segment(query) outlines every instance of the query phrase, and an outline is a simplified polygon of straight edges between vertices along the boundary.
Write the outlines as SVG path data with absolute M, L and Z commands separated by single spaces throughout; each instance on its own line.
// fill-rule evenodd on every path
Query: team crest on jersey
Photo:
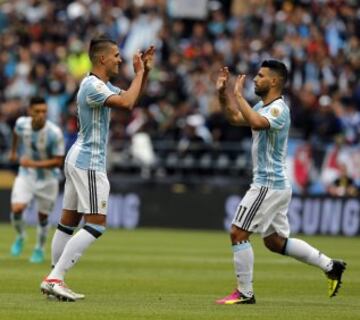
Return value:
M 105 85 L 104 83 L 100 82 L 99 82 L 95 85 L 95 89 L 98 91 L 102 91 Z
M 278 117 L 280 114 L 280 110 L 278 108 L 274 107 L 273 106 L 270 110 L 271 115 L 275 117 Z
M 101 202 L 101 208 L 104 209 L 106 208 L 107 204 L 108 203 L 104 200 L 102 201 Z

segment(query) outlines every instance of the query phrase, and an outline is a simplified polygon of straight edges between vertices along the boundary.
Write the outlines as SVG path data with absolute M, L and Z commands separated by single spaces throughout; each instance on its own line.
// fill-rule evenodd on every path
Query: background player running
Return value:
M 23 213 L 25 209 L 34 198 L 38 209 L 38 214 L 37 239 L 35 247 L 30 258 L 30 262 L 36 263 L 40 263 L 44 261 L 44 246 L 47 238 L 48 230 L 48 216 L 54 206 L 58 193 L 58 180 L 60 172 L 59 167 L 63 165 L 64 149 L 64 142 L 63 135 L 59 127 L 47 119 L 47 106 L 44 99 L 40 97 L 34 97 L 30 99 L 29 116 L 18 118 L 15 125 L 10 159 L 15 162 L 18 157 L 18 149 L 21 155 L 19 162 L 20 167 L 12 189 L 11 200 L 11 220 L 17 234 L 16 239 L 11 248 L 11 256 L 19 256 L 23 249 L 25 237 L 25 231 L 23 217 Z

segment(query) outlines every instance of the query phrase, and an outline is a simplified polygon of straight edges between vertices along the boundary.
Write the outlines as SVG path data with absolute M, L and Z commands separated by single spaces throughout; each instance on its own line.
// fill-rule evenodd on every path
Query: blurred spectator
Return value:
M 341 122 L 336 116 L 331 106 L 332 102 L 331 98 L 326 95 L 322 95 L 319 99 L 318 106 L 314 112 L 312 119 L 313 119 L 313 126 L 312 130 L 316 137 L 321 139 L 321 143 L 325 142 L 330 143 L 332 142 L 335 136 L 341 134 Z
M 124 76 L 115 80 L 120 87 L 126 87 L 131 77 L 131 53 L 154 43 L 157 48 L 156 64 L 145 95 L 138 104 L 147 119 L 139 132 L 147 132 L 154 146 L 162 141 L 171 141 L 175 149 L 178 144 L 186 145 L 185 141 L 196 139 L 212 141 L 206 148 L 220 149 L 223 143 L 230 141 L 243 145 L 249 137 L 248 131 L 230 126 L 216 109 L 213 74 L 226 64 L 234 73 L 248 73 L 245 89 L 246 98 L 253 103 L 257 98 L 253 93 L 253 78 L 260 62 L 269 57 L 280 59 L 288 66 L 290 75 L 286 95 L 291 109 L 292 119 L 291 137 L 306 139 L 319 148 L 326 149 L 338 134 L 345 136 L 346 143 L 356 148 L 360 142 L 360 30 L 360 18 L 358 1 L 308 1 L 248 0 L 203 1 L 207 15 L 176 18 L 168 13 L 167 0 L 109 0 L 105 1 L 87 0 L 65 1 L 33 0 L 13 0 L 0 2 L 0 111 L 3 115 L 0 121 L 11 128 L 16 118 L 24 112 L 23 108 L 30 96 L 37 94 L 45 96 L 49 105 L 49 117 L 62 127 L 69 146 L 74 139 L 76 127 L 74 104 L 79 80 L 90 68 L 87 52 L 88 41 L 96 34 L 106 33 L 119 43 L 124 62 L 122 66 Z M 133 114 L 113 112 L 110 137 L 110 146 L 117 150 L 130 143 L 133 136 L 127 132 L 128 125 L 137 117 L 135 110 Z M 187 117 L 197 113 L 203 118 L 202 131 L 209 131 L 208 137 L 198 135 L 194 127 L 187 124 Z
M 10 126 L 4 121 L 4 117 L 2 113 L 0 111 L 0 162 L 5 162 L 8 155 L 8 151 L 10 150 L 11 140 L 12 135 L 11 132 Z
M 340 113 L 340 118 L 343 128 L 343 132 L 345 137 L 345 141 L 349 144 L 354 145 L 360 143 L 360 110 L 357 109 L 354 102 L 351 98 L 345 97 L 342 100 L 343 107 Z
M 184 128 L 181 135 L 177 146 L 180 156 L 184 157 L 189 154 L 194 156 L 195 158 L 199 158 L 207 149 L 207 144 L 211 143 L 211 136 L 209 132 L 205 126 L 204 118 L 199 114 L 192 114 L 187 117 L 184 124 Z
M 323 184 L 327 187 L 339 176 L 340 172 L 340 168 L 338 159 L 339 159 L 342 152 L 343 147 L 344 143 L 344 137 L 340 135 L 335 138 L 335 144 L 327 147 L 322 165 L 321 172 L 321 180 Z
M 83 44 L 77 39 L 69 40 L 69 53 L 66 59 L 67 67 L 70 74 L 76 79 L 82 79 L 85 74 L 91 69 L 91 63 L 87 51 L 83 48 Z
M 358 188 L 355 184 L 353 179 L 348 175 L 346 165 L 341 163 L 340 168 L 340 176 L 336 179 L 333 182 L 329 187 L 327 192 L 331 195 L 336 196 L 349 196 L 354 197 L 358 196 L 359 192 Z

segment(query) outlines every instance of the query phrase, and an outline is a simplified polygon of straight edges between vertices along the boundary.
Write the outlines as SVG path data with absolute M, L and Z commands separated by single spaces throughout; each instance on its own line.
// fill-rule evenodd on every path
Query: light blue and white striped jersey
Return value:
M 33 160 L 44 160 L 52 158 L 55 156 L 64 156 L 65 151 L 64 148 L 64 140 L 62 132 L 60 128 L 49 120 L 47 120 L 43 128 L 39 130 L 32 130 L 32 117 L 21 117 L 17 119 L 14 129 L 19 138 L 19 146 L 21 149 L 21 154 L 24 155 Z M 29 175 L 38 180 L 51 179 L 58 178 L 60 173 L 59 168 L 42 169 L 27 168 L 20 166 L 19 169 L 19 175 Z
M 252 136 L 253 140 L 252 145 L 253 173 L 253 184 L 274 189 L 284 189 L 290 187 L 290 183 L 286 174 L 286 162 L 287 150 L 288 134 L 290 126 L 290 111 L 283 98 L 279 98 L 269 104 L 264 106 L 262 101 L 256 104 L 253 109 L 268 119 L 271 127 L 267 130 L 260 130 L 258 131 L 252 130 Z
M 121 93 L 121 89 L 112 85 L 110 82 L 105 83 L 100 79 L 94 75 L 90 74 L 82 80 L 77 96 L 77 107 L 79 123 L 79 133 L 76 141 L 70 149 L 66 158 L 66 162 L 70 163 L 79 168 L 87 170 L 106 171 L 106 152 L 110 119 L 110 108 L 104 106 L 104 102 L 112 95 Z

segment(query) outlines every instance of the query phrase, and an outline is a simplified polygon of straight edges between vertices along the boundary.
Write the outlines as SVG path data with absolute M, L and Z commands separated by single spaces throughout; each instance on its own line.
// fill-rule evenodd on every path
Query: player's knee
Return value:
M 267 249 L 271 250 L 270 251 L 278 253 L 278 249 L 277 245 L 274 241 L 268 240 L 264 240 L 264 243 Z
M 268 249 L 273 252 L 281 254 L 283 254 L 284 244 L 285 246 L 286 239 L 279 237 L 270 237 L 264 239 L 264 243 L 267 249 Z
M 48 214 L 40 213 L 39 211 L 38 218 L 40 223 L 46 224 L 48 221 Z
M 230 232 L 230 236 L 232 243 L 237 243 L 248 240 L 249 239 L 249 235 L 250 233 L 246 231 L 241 229 L 234 225 L 232 225 Z
M 105 226 L 96 224 L 88 223 L 86 223 L 83 228 L 85 230 L 90 233 L 90 234 L 96 238 L 98 238 L 105 232 L 106 228 Z
M 17 215 L 21 215 L 26 207 L 26 205 L 22 204 L 14 204 L 11 206 L 11 210 L 13 214 Z
M 82 214 L 77 212 L 76 210 L 71 210 L 63 209 L 62 215 L 60 221 L 61 224 L 65 226 L 76 227 L 78 226 L 82 217 Z

